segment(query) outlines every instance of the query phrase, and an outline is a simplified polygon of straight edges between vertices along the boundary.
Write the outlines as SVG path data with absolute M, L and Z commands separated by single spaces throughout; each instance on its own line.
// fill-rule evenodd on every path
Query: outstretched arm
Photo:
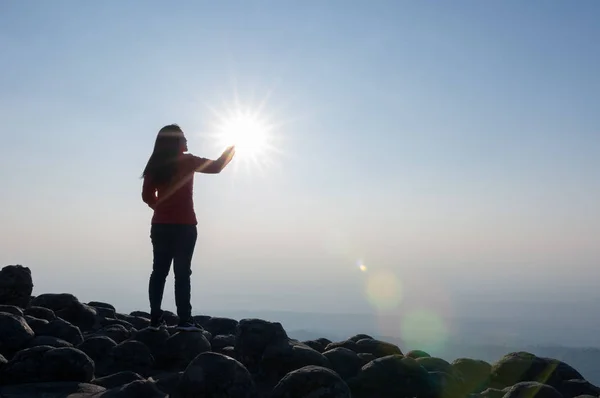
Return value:
M 204 158 L 194 156 L 195 166 L 195 171 L 208 174 L 217 174 L 221 172 L 229 163 L 235 154 L 235 148 L 236 147 L 232 146 L 227 148 L 217 160 L 212 160 Z

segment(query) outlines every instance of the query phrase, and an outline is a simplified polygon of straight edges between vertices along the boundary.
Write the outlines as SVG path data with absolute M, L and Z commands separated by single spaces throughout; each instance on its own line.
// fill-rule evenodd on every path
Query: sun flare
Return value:
M 216 131 L 217 145 L 223 147 L 235 145 L 236 151 L 236 157 L 246 158 L 247 157 L 256 158 L 264 155 L 269 145 L 269 125 L 256 114 L 248 111 L 235 110 L 222 117 L 216 127 Z

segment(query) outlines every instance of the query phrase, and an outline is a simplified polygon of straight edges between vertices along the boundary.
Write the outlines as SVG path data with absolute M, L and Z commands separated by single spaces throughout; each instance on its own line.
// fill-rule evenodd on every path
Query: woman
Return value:
M 142 199 L 154 212 L 151 223 L 151 231 L 150 235 L 153 247 L 153 268 L 149 283 L 149 298 L 151 310 L 151 327 L 158 327 L 164 324 L 161 306 L 166 279 L 172 263 L 175 277 L 175 298 L 179 320 L 178 330 L 199 330 L 191 315 L 191 262 L 197 238 L 197 222 L 193 202 L 193 184 L 195 172 L 214 174 L 220 173 L 231 160 L 235 153 L 235 147 L 228 147 L 216 161 L 188 154 L 187 141 L 181 128 L 175 124 L 163 127 L 158 133 L 153 151 L 143 172 L 143 180 Z

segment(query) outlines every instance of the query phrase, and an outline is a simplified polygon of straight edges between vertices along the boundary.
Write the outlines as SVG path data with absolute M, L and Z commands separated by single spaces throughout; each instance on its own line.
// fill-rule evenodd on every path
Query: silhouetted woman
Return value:
M 193 201 L 193 190 L 194 174 L 197 172 L 213 174 L 220 173 L 227 165 L 235 154 L 235 147 L 228 147 L 216 161 L 188 154 L 187 141 L 181 128 L 174 124 L 161 128 L 156 138 L 153 152 L 148 161 L 143 173 L 142 200 L 155 211 L 152 218 L 150 236 L 153 247 L 153 268 L 149 283 L 149 298 L 151 310 L 151 326 L 156 327 L 164 324 L 161 306 L 166 279 L 172 263 L 175 277 L 175 300 L 180 321 L 178 326 L 179 330 L 194 330 L 198 328 L 193 320 L 191 312 L 191 262 L 197 238 L 197 222 Z

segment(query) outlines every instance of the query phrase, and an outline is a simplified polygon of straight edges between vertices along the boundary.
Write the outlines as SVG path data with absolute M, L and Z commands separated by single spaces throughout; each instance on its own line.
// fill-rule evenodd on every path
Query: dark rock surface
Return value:
M 26 308 L 29 304 L 33 287 L 33 283 L 31 271 L 28 267 L 24 267 L 20 265 L 9 265 L 4 267 L 0 271 L 0 304 L 16 306 L 20 308 Z
M 149 328 L 149 314 L 141 310 L 122 315 L 109 303 L 96 302 L 82 303 L 71 294 L 42 294 L 32 298 L 31 272 L 23 267 L 6 267 L 0 272 L 9 279 L 0 279 L 0 398 L 48 397 L 93 398 L 165 397 L 332 398 L 557 398 L 600 397 L 600 388 L 592 384 L 567 363 L 522 352 L 509 353 L 493 364 L 470 358 L 460 358 L 451 363 L 416 349 L 402 353 L 405 348 L 359 333 L 342 341 L 332 341 L 323 338 L 300 342 L 289 337 L 280 323 L 257 319 L 234 319 L 201 315 L 195 317 L 205 330 L 180 333 L 174 325 L 179 321 L 174 313 L 164 312 L 168 327 Z

